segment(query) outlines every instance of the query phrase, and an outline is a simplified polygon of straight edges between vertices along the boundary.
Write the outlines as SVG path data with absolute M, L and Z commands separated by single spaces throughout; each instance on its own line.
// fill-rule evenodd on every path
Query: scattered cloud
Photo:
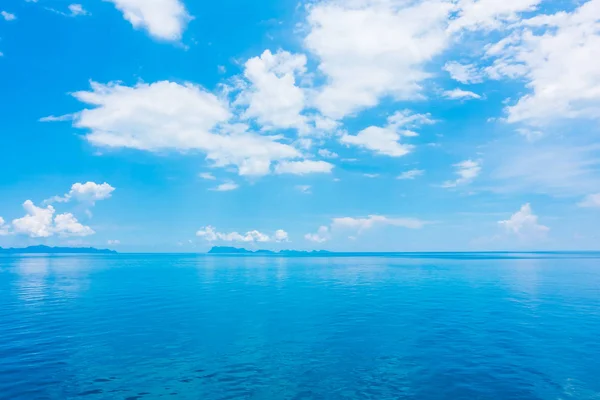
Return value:
M 68 8 L 71 14 L 71 16 L 76 16 L 89 15 L 89 12 L 85 10 L 81 4 L 69 4 Z
M 247 83 L 238 97 L 235 104 L 248 106 L 243 113 L 243 117 L 256 120 L 264 130 L 295 128 L 302 132 L 307 132 L 307 118 L 301 114 L 305 106 L 306 100 L 304 91 L 296 85 L 296 77 L 306 72 L 306 56 L 294 54 L 284 51 L 279 51 L 274 54 L 267 50 L 259 57 L 253 57 L 246 62 L 244 73 Z
M 78 237 L 93 235 L 95 232 L 90 227 L 82 225 L 71 213 L 58 214 L 54 216 L 55 210 L 50 204 L 46 208 L 36 207 L 31 200 L 27 200 L 23 205 L 26 212 L 25 216 L 21 218 L 13 220 L 12 225 L 15 233 L 28 235 L 33 238 L 45 238 L 50 237 L 56 234 L 62 237 L 80 236 Z
M 63 196 L 56 196 L 45 201 L 45 203 L 60 202 L 68 202 L 73 200 L 94 205 L 96 201 L 104 200 L 110 198 L 115 189 L 114 187 L 107 183 L 98 184 L 94 182 L 88 182 L 84 183 L 77 183 L 73 184 L 70 191 Z
M 294 147 L 279 142 L 280 136 L 260 135 L 250 132 L 247 124 L 230 124 L 231 113 L 227 101 L 196 85 L 162 81 L 151 84 L 139 83 L 132 87 L 124 86 L 119 83 L 102 84 L 91 82 L 92 90 L 76 92 L 72 95 L 81 102 L 93 106 L 76 113 L 73 126 L 90 131 L 85 137 L 92 145 L 116 148 L 129 148 L 154 152 L 167 151 L 189 152 L 200 151 L 217 167 L 236 166 L 240 175 L 257 176 L 270 174 L 273 161 L 301 158 L 300 152 Z
M 538 223 L 538 217 L 533 212 L 529 203 L 522 205 L 520 210 L 515 213 L 507 220 L 499 221 L 498 224 L 505 229 L 508 234 L 515 235 L 522 239 L 537 239 L 545 237 L 550 229 L 546 226 L 542 225 Z
M 305 161 L 283 161 L 278 164 L 275 168 L 275 173 L 280 174 L 288 174 L 303 175 L 313 173 L 330 173 L 334 167 L 334 165 L 330 163 L 323 161 L 303 160 Z
M 205 180 L 216 180 L 216 177 L 211 173 L 205 172 L 203 173 L 199 173 L 199 177 Z
M 324 158 L 335 159 L 333 158 L 338 158 L 339 156 L 338 154 L 327 149 L 319 149 L 318 151 L 318 155 Z
M 0 14 L 4 19 L 4 20 L 9 21 L 13 21 L 17 19 L 16 15 L 8 12 L 6 11 L 1 11 Z
M 224 233 L 218 232 L 213 226 L 206 226 L 197 231 L 196 236 L 210 242 L 216 241 L 235 242 L 283 242 L 289 240 L 287 232 L 283 230 L 277 230 L 273 236 L 269 236 L 256 230 L 249 231 L 244 234 L 243 235 L 237 232 Z
M 307 241 L 318 243 L 323 243 L 331 239 L 331 235 L 329 229 L 329 227 L 325 226 L 321 226 L 316 233 L 309 233 L 304 236 Z
M 374 173 L 363 173 L 363 176 L 369 178 L 376 178 L 380 176 L 380 174 Z
M 461 64 L 455 61 L 451 61 L 446 63 L 443 68 L 446 71 L 450 74 L 451 78 L 459 82 L 464 84 L 479 83 L 483 82 L 484 78 L 484 74 L 478 70 L 477 66 L 470 64 Z
M 425 171 L 423 170 L 414 169 L 412 170 L 406 171 L 400 174 L 397 178 L 397 179 L 402 180 L 411 180 L 415 179 L 415 178 L 423 175 Z
M 596 66 L 595 56 L 600 40 L 600 32 L 597 28 L 600 0 L 592 0 L 584 3 L 571 12 L 561 11 L 555 14 L 546 15 L 542 14 L 520 21 L 512 33 L 498 42 L 487 47 L 486 57 L 495 60 L 485 69 L 489 76 L 495 79 L 523 79 L 530 91 L 506 108 L 508 122 L 537 126 L 548 125 L 560 118 L 600 118 L 600 75 Z M 532 4 L 538 3 L 532 0 Z
M 400 143 L 401 136 L 410 137 L 418 136 L 418 134 L 407 128 L 414 128 L 424 124 L 430 124 L 434 122 L 430 119 L 428 115 L 420 114 L 413 114 L 408 111 L 404 110 L 395 113 L 387 119 L 387 124 L 383 127 L 371 126 L 362 130 L 356 135 L 343 134 L 340 138 L 340 142 L 344 144 L 357 146 L 365 148 L 379 154 L 394 157 L 398 157 L 406 155 L 412 150 L 414 146 Z
M 283 230 L 280 229 L 275 232 L 274 239 L 275 242 L 289 242 L 289 236 L 287 232 Z
M 478 176 L 481 171 L 481 167 L 479 162 L 471 160 L 466 160 L 459 163 L 453 165 L 456 169 L 456 173 L 459 177 L 453 181 L 446 181 L 441 187 L 450 188 L 455 187 L 463 185 L 470 183 Z
M 119 245 L 121 244 L 120 240 L 109 240 L 108 239 L 107 244 L 113 246 Z
M 225 191 L 231 191 L 235 190 L 239 188 L 239 185 L 234 182 L 229 181 L 221 184 L 214 188 L 213 188 L 209 190 L 222 192 Z
M 481 99 L 481 96 L 475 93 L 470 91 L 466 91 L 459 88 L 457 88 L 452 90 L 446 91 L 443 92 L 443 96 L 450 99 Z
M 123 13 L 123 17 L 132 24 L 135 29 L 144 29 L 153 37 L 157 39 L 169 41 L 176 41 L 180 39 L 187 24 L 192 18 L 188 13 L 183 3 L 179 0 L 106 0 L 113 3 L 117 9 Z
M 598 194 L 591 194 L 587 196 L 578 204 L 580 207 L 589 208 L 600 208 L 600 193 L 596 193 Z
M 73 236 L 82 237 L 89 236 L 95 234 L 95 231 L 91 228 L 87 226 L 82 225 L 71 213 L 58 214 L 54 219 L 54 223 L 53 232 L 57 234 L 62 237 L 69 237 Z
M 448 43 L 448 36 L 445 31 L 445 22 L 453 6 L 450 2 L 434 0 L 420 3 L 383 0 L 373 1 L 351 1 L 325 0 L 309 6 L 305 29 L 307 34 L 303 41 L 306 48 L 319 62 L 318 71 L 326 78 L 326 83 L 315 92 L 314 103 L 323 115 L 337 120 L 366 108 L 376 106 L 383 97 L 391 97 L 397 100 L 410 100 L 422 98 L 422 82 L 430 76 L 425 69 L 426 64 L 444 51 Z

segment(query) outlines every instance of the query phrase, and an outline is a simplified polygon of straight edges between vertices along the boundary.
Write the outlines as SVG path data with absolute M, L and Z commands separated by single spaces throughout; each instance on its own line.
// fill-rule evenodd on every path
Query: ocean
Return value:
M 549 399 L 600 399 L 600 254 L 584 253 L 504 254 L 458 254 L 448 253 L 310 257 L 174 255 L 149 254 L 0 256 L 0 399 L 8 399 L 290 399 Z

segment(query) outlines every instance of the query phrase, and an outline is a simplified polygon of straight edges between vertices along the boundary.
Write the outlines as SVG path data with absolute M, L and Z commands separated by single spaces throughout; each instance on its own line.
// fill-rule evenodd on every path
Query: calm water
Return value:
M 115 256 L 0 256 L 0 398 L 9 399 L 294 399 L 600 399 L 600 258 L 572 255 L 514 258 L 480 256 L 291 258 L 158 255 L 123 255 Z

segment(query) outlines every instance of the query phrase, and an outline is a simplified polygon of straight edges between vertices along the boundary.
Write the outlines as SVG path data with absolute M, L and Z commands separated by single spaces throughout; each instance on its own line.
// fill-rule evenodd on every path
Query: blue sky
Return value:
M 186 0 L 92 0 L 74 4 L 63 0 L 4 0 L 0 10 L 0 247 L 40 244 L 108 247 L 123 251 L 204 251 L 214 245 L 278 249 L 284 248 L 353 251 L 571 250 L 600 248 L 600 147 L 598 143 L 600 108 L 600 69 L 595 58 L 600 51 L 600 1 L 468 0 L 401 1 L 397 0 L 243 1 L 193 2 Z

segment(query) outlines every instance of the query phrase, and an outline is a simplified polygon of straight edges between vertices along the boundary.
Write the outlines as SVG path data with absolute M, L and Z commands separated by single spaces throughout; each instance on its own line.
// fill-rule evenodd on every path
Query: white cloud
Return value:
M 217 167 L 236 166 L 240 175 L 265 175 L 270 173 L 272 161 L 301 158 L 300 152 L 292 146 L 277 142 L 282 137 L 259 135 L 248 131 L 248 126 L 241 124 L 228 124 L 232 115 L 226 101 L 196 85 L 162 81 L 151 84 L 139 83 L 131 88 L 117 83 L 102 84 L 91 82 L 92 91 L 82 91 L 72 94 L 80 101 L 92 106 L 77 113 L 74 122 L 75 127 L 90 130 L 86 138 L 92 145 L 119 148 L 130 148 L 155 152 L 170 150 L 182 152 L 202 151 Z
M 552 15 L 540 15 L 521 21 L 517 30 L 508 37 L 487 49 L 487 57 L 495 57 L 494 64 L 485 70 L 494 78 L 513 78 L 525 79 L 530 92 L 521 97 L 514 105 L 507 107 L 508 122 L 514 123 L 519 122 L 531 125 L 547 125 L 560 118 L 600 118 L 600 73 L 597 67 L 597 51 L 600 46 L 600 32 L 598 28 L 598 19 L 600 15 L 600 0 L 591 0 L 583 4 L 572 12 L 562 12 Z
M 210 242 L 216 241 L 235 242 L 279 242 L 288 241 L 288 237 L 287 232 L 278 229 L 272 237 L 271 237 L 256 230 L 249 231 L 244 234 L 243 235 L 237 232 L 224 233 L 218 232 L 213 226 L 207 226 L 202 228 L 196 232 L 196 236 Z
M 471 160 L 466 160 L 459 163 L 453 165 L 456 169 L 456 173 L 459 177 L 453 181 L 446 181 L 442 186 L 446 188 L 454 187 L 467 184 L 471 182 L 478 176 L 481 171 L 481 167 L 479 162 Z
M 328 158 L 332 159 L 334 158 L 338 158 L 339 156 L 338 154 L 327 149 L 319 149 L 318 152 L 319 155 L 324 158 Z
M 283 230 L 280 229 L 275 232 L 274 239 L 277 242 L 288 242 L 289 240 L 289 236 L 287 232 Z
M 89 12 L 85 10 L 81 4 L 69 4 L 68 8 L 71 14 L 70 15 L 72 16 L 89 15 Z
M 330 240 L 331 237 L 329 229 L 327 226 L 321 226 L 316 233 L 309 233 L 304 236 L 306 240 L 317 243 L 323 243 L 329 240 Z
M 45 208 L 36 207 L 32 201 L 28 200 L 22 205 L 28 215 L 21 218 L 13 220 L 12 224 L 15 232 L 21 234 L 25 234 L 34 238 L 43 238 L 53 236 L 53 216 L 56 210 L 50 205 Z
M 308 33 L 304 41 L 305 46 L 319 61 L 318 69 L 326 79 L 326 84 L 318 89 L 313 103 L 327 117 L 338 119 L 363 109 L 375 106 L 383 98 L 389 96 L 397 100 L 409 100 L 422 98 L 422 82 L 430 76 L 424 66 L 447 47 L 446 21 L 453 6 L 450 2 L 434 0 L 420 3 L 385 0 L 357 0 L 351 1 L 327 0 L 309 6 L 306 27 Z
M 334 167 L 334 165 L 330 163 L 323 161 L 306 160 L 302 161 L 283 161 L 278 164 L 275 168 L 275 173 L 280 174 L 290 174 L 301 175 L 313 173 L 330 173 Z
M 114 245 L 119 245 L 122 243 L 118 240 L 108 240 L 107 243 L 109 245 L 116 246 Z
M 536 9 L 541 0 L 511 0 L 507 1 L 489 0 L 459 0 L 457 3 L 457 17 L 450 24 L 448 28 L 450 32 L 457 32 L 461 30 L 490 30 L 502 28 L 508 22 L 519 21 L 521 12 L 532 11 Z
M 10 234 L 10 227 L 6 224 L 4 219 L 1 216 L 0 218 L 0 236 L 5 236 Z
M 296 85 L 296 76 L 304 74 L 306 67 L 306 56 L 293 54 L 285 51 L 279 51 L 273 54 L 267 49 L 261 56 L 249 59 L 245 64 L 244 76 L 249 82 L 237 98 L 236 104 L 248 106 L 243 113 L 244 118 L 255 119 L 265 130 L 280 128 L 295 128 L 302 132 L 307 132 L 307 118 L 301 114 L 305 106 L 305 95 L 303 90 Z
M 70 213 L 59 214 L 54 217 L 55 210 L 50 204 L 45 208 L 35 206 L 31 200 L 27 200 L 23 205 L 27 215 L 21 218 L 12 221 L 12 225 L 15 233 L 28 235 L 33 238 L 46 238 L 57 234 L 62 237 L 81 236 L 88 236 L 95 233 L 90 227 L 80 224 L 76 218 Z
M 528 203 L 523 205 L 520 210 L 512 215 L 510 219 L 497 222 L 501 226 L 509 233 L 517 236 L 522 239 L 534 239 L 543 238 L 550 229 L 546 226 L 542 225 L 538 223 L 538 217 L 532 211 L 530 204 Z
M 239 188 L 239 185 L 234 182 L 225 182 L 210 190 L 215 191 L 222 191 L 220 192 L 227 191 L 231 191 L 235 190 Z
M 1 11 L 0 14 L 6 21 L 11 21 L 16 20 L 16 15 L 8 12 L 6 11 Z
M 310 194 L 311 192 L 311 186 L 309 185 L 298 185 L 294 188 L 300 192 L 306 194 Z
M 413 169 L 413 170 L 406 171 L 400 174 L 397 178 L 397 179 L 402 180 L 412 180 L 424 174 L 424 170 Z
M 363 176 L 369 178 L 376 178 L 380 176 L 379 174 L 373 173 L 363 173 Z
M 98 184 L 94 182 L 88 182 L 84 183 L 77 183 L 73 184 L 70 191 L 62 197 L 56 196 L 45 201 L 46 203 L 57 202 L 68 202 L 73 200 L 94 205 L 96 201 L 104 200 L 110 198 L 115 189 L 114 187 L 107 183 Z
M 155 38 L 163 40 L 174 41 L 179 40 L 187 24 L 191 19 L 182 2 L 178 0 L 106 0 L 115 4 L 116 8 L 122 12 L 125 19 L 131 23 L 133 27 L 137 29 L 142 28 L 148 31 L 149 34 Z
M 401 227 L 412 229 L 421 229 L 426 223 L 416 218 L 390 218 L 378 215 L 371 215 L 365 218 L 356 218 L 350 217 L 334 218 L 332 224 L 332 229 L 339 228 L 347 228 L 357 230 L 359 233 L 363 231 L 371 228 L 376 225 L 385 225 Z
M 481 99 L 481 96 L 475 93 L 470 91 L 466 91 L 459 88 L 457 88 L 452 90 L 446 91 L 443 92 L 444 97 L 451 99 Z
M 82 237 L 89 236 L 95 234 L 94 230 L 87 226 L 82 225 L 71 213 L 60 214 L 55 216 L 54 223 L 53 232 L 57 234 L 62 237 L 69 237 L 73 236 Z
M 417 133 L 406 128 L 410 128 L 425 124 L 430 124 L 434 122 L 427 115 L 419 114 L 413 114 L 405 110 L 396 113 L 388 117 L 386 126 L 382 127 L 372 126 L 365 128 L 356 135 L 351 135 L 345 134 L 340 137 L 340 143 L 362 147 L 380 154 L 395 157 L 403 156 L 409 153 L 414 146 L 400 143 L 401 136 L 412 137 L 417 136 Z
M 208 173 L 207 172 L 203 173 L 199 173 L 199 177 L 206 180 L 216 180 L 216 178 L 212 173 Z
M 450 74 L 451 78 L 459 82 L 464 84 L 475 83 L 479 83 L 483 82 L 484 74 L 478 70 L 476 66 L 472 64 L 461 64 L 455 61 L 451 61 L 446 63 L 443 68 L 446 71 Z
M 578 204 L 580 207 L 593 208 L 600 208 L 600 193 L 595 193 L 597 194 L 591 194 L 585 197 L 583 201 L 582 201 Z

